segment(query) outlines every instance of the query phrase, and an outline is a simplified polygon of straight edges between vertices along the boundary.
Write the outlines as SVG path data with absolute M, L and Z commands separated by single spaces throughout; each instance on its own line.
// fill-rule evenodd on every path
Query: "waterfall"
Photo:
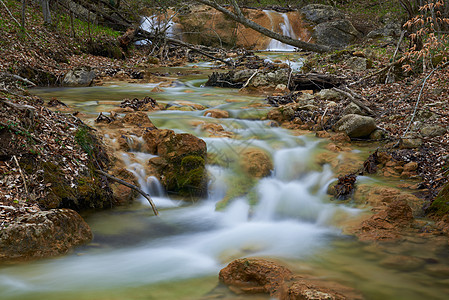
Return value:
M 272 11 L 268 10 L 264 10 L 264 12 L 270 20 L 271 24 L 271 30 L 277 32 L 279 31 L 277 26 L 279 26 L 281 33 L 286 36 L 290 37 L 294 39 L 298 39 L 297 38 L 289 19 L 287 13 L 282 13 L 281 15 L 283 23 L 276 24 L 276 20 L 273 16 L 279 15 L 279 13 Z M 288 51 L 295 51 L 296 48 L 290 45 L 288 45 L 274 39 L 272 39 L 269 44 L 266 50 L 269 51 L 281 51 L 279 52 Z

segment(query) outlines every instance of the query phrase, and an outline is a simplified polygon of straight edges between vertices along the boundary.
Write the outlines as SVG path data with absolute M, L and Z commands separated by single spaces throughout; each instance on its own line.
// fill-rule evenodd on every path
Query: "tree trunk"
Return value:
M 46 25 L 51 25 L 51 14 L 49 4 L 50 0 L 41 0 L 41 4 L 43 13 L 44 23 Z
M 22 0 L 22 4 L 21 19 L 21 23 L 22 31 L 25 31 L 25 20 L 26 6 L 27 2 L 26 0 Z
M 235 11 L 234 13 L 224 8 L 214 1 L 204 0 L 197 0 L 195 1 L 206 5 L 212 7 L 221 12 L 233 20 L 262 34 L 286 44 L 308 51 L 316 52 L 321 53 L 328 52 L 332 50 L 332 48 L 328 46 L 314 44 L 298 40 L 292 38 L 272 31 L 244 17 L 243 13 L 241 12 L 240 8 L 235 0 L 231 0 Z

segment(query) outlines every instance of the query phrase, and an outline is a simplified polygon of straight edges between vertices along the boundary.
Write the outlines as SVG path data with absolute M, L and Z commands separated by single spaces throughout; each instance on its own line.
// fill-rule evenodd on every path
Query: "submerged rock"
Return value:
M 18 259 L 26 260 L 30 259 L 48 257 L 67 253 L 73 247 L 87 242 L 92 239 L 92 234 L 90 228 L 77 212 L 69 209 L 56 209 L 47 211 L 41 211 L 34 213 L 28 213 L 17 218 L 7 227 L 0 230 L 0 261 Z
M 204 116 L 206 116 L 214 118 L 229 118 L 229 112 L 228 112 L 224 110 L 216 109 L 210 109 L 206 111 L 205 110 Z
M 244 172 L 251 177 L 260 178 L 270 175 L 274 167 L 271 159 L 269 155 L 265 152 L 259 149 L 251 148 L 253 149 L 247 149 L 241 153 L 242 158 L 240 164 Z
M 272 297 L 282 300 L 289 300 L 296 299 L 300 300 L 335 299 L 363 299 L 361 295 L 352 289 L 333 282 L 313 278 L 302 275 L 295 275 L 287 268 L 277 263 L 263 259 L 253 258 L 245 258 L 232 261 L 229 265 L 221 270 L 219 274 L 219 281 L 228 286 L 230 290 L 237 294 L 268 294 Z

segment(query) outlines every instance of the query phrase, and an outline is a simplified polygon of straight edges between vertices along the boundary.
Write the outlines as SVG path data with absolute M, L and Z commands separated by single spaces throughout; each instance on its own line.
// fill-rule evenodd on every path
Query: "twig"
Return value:
M 325 128 L 324 127 L 325 123 L 324 125 L 323 120 L 327 112 L 329 107 L 327 105 L 326 108 L 322 116 L 320 121 L 322 129 L 327 132 Z
M 25 190 L 26 192 L 27 198 L 30 198 L 30 196 L 27 185 L 26 180 L 19 163 L 15 155 L 13 155 L 13 158 L 19 169 L 19 171 L 21 175 L 22 179 L 24 183 Z
M 242 87 L 243 88 L 245 88 L 250 82 L 253 78 L 259 71 L 258 68 L 249 78 L 246 82 Z
M 138 192 L 147 199 L 151 206 L 155 215 L 157 216 L 159 214 L 157 209 L 155 205 L 150 196 L 138 187 L 127 182 L 117 178 L 101 170 L 98 170 L 97 168 L 96 172 L 114 181 L 130 188 Z

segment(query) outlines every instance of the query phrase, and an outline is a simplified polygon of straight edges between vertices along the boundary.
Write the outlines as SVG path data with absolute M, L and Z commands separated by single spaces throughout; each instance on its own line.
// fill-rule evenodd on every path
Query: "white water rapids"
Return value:
M 259 202 L 253 208 L 244 196 L 236 199 L 223 211 L 215 211 L 215 203 L 223 198 L 235 173 L 231 168 L 208 166 L 210 175 L 209 198 L 195 204 L 182 206 L 180 202 L 168 198 L 154 178 L 148 177 L 138 163 L 130 161 L 128 154 L 124 154 L 124 160 L 135 175 L 144 189 L 154 195 L 154 201 L 159 208 L 172 208 L 162 210 L 160 217 L 149 217 L 149 230 L 169 224 L 177 229 L 175 234 L 159 234 L 156 238 L 141 241 L 134 245 L 99 251 L 88 250 L 79 256 L 74 255 L 17 266 L 3 268 L 0 272 L 0 289 L 4 298 L 17 299 L 24 295 L 57 291 L 96 290 L 121 287 L 139 286 L 158 282 L 213 275 L 234 258 L 252 256 L 267 256 L 285 258 L 302 258 L 310 255 L 325 245 L 334 236 L 340 233 L 330 225 L 337 214 L 353 214 L 352 210 L 324 202 L 326 186 L 332 178 L 332 172 L 326 167 L 320 171 L 312 170 L 309 163 L 317 146 L 318 141 L 307 138 L 291 136 L 283 129 L 266 127 L 263 122 L 230 119 L 226 122 L 243 125 L 231 127 L 242 136 L 258 134 L 281 141 L 282 145 L 259 139 L 249 139 L 244 142 L 269 151 L 273 155 L 274 167 L 272 176 L 259 180 L 255 187 Z M 229 149 L 237 151 L 244 141 L 219 138 L 206 138 L 209 151 L 226 153 Z M 149 159 L 148 154 L 133 152 L 136 161 Z

